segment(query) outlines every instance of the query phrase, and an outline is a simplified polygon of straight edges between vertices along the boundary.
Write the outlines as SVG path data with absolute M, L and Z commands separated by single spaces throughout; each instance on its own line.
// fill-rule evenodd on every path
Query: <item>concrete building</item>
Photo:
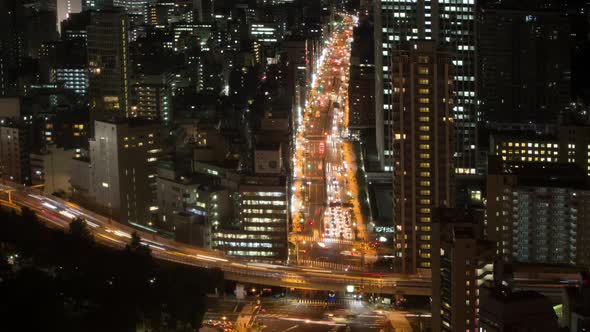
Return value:
M 87 43 L 88 67 L 90 72 L 89 83 L 89 93 L 92 110 L 96 113 L 107 113 L 111 115 L 120 115 L 130 117 L 134 116 L 131 111 L 129 101 L 130 92 L 129 79 L 130 71 L 129 67 L 128 32 L 128 18 L 123 12 L 115 11 L 92 12 L 90 24 L 87 28 Z
M 480 288 L 491 285 L 493 278 L 493 258 L 495 254 L 493 242 L 483 241 L 483 225 L 474 211 L 461 209 L 438 209 L 434 218 L 433 227 L 435 236 L 433 240 L 432 249 L 436 253 L 432 260 L 432 331 L 461 331 L 478 332 L 479 300 Z
M 430 269 L 431 257 L 430 243 L 432 234 L 431 227 L 432 211 L 438 207 L 449 207 L 452 203 L 453 188 L 451 178 L 453 159 L 453 127 L 451 71 L 451 60 L 447 53 L 438 49 L 433 41 L 414 41 L 392 52 L 391 70 L 389 74 L 394 76 L 391 103 L 393 110 L 390 114 L 391 146 L 385 151 L 387 156 L 392 158 L 395 169 L 393 176 L 394 204 L 394 222 L 396 230 L 394 248 L 396 257 L 399 261 L 399 271 L 412 273 L 419 269 Z
M 233 201 L 231 197 L 233 192 L 226 186 L 222 186 L 222 178 L 207 174 L 178 175 L 174 170 L 170 170 L 164 163 L 158 168 L 157 191 L 158 212 L 162 227 L 175 231 L 177 235 L 183 233 L 176 230 L 179 225 L 175 222 L 180 220 L 184 223 L 189 221 L 185 218 L 193 219 L 197 218 L 203 224 L 207 224 L 210 229 L 215 229 L 231 223 L 235 216 Z
M 393 90 L 399 83 L 394 81 L 397 76 L 390 72 L 394 63 L 395 52 L 399 50 L 404 43 L 416 40 L 430 40 L 448 49 L 454 68 L 451 78 L 454 82 L 452 90 L 455 96 L 451 111 L 456 130 L 454 139 L 455 173 L 465 175 L 476 174 L 477 143 L 476 124 L 479 118 L 476 108 L 478 100 L 476 78 L 477 74 L 476 45 L 476 0 L 412 1 L 393 1 L 379 0 L 374 2 L 375 83 L 376 82 L 375 92 L 377 149 L 382 169 L 386 171 L 393 171 L 395 167 L 392 151 L 394 138 L 390 134 L 394 129 L 394 113 L 400 111 L 396 109 Z
M 484 332 L 532 331 L 547 332 L 559 331 L 557 316 L 549 300 L 544 296 L 538 293 L 531 291 L 526 291 L 514 292 L 508 289 L 502 288 L 491 288 L 489 289 L 482 289 L 481 296 L 479 322 L 480 327 L 479 331 Z
M 171 111 L 171 98 L 169 89 L 164 83 L 137 82 L 135 86 L 135 91 L 137 99 L 137 104 L 135 112 L 137 117 L 148 119 L 158 119 L 164 122 L 168 122 L 171 121 L 172 112 Z
M 89 196 L 94 200 L 95 204 L 110 216 L 124 222 L 148 226 L 152 225 L 152 215 L 158 210 L 155 204 L 156 196 L 156 165 L 161 153 L 161 142 L 162 138 L 161 127 L 158 122 L 131 120 L 95 121 L 94 136 L 89 142 L 90 172 L 90 180 Z
M 255 173 L 260 174 L 280 174 L 284 172 L 282 161 L 282 151 L 280 144 L 257 144 L 254 153 L 254 167 Z
M 147 15 L 147 8 L 149 1 L 147 0 L 113 0 L 113 6 L 116 7 L 123 8 L 128 14 L 133 15 L 137 15 L 145 18 Z
M 57 18 L 58 30 L 61 34 L 60 24 L 62 21 L 67 19 L 71 14 L 75 13 L 79 13 L 82 9 L 82 0 L 57 0 Z
M 516 163 L 520 164 L 531 163 L 557 163 L 560 159 L 558 139 L 554 136 L 529 134 L 521 132 L 514 132 L 512 133 L 501 133 L 490 136 L 490 154 L 498 157 L 503 161 L 507 163 Z
M 54 145 L 49 145 L 39 151 L 30 154 L 31 173 L 32 185 L 43 185 L 43 192 L 47 194 L 52 194 L 56 192 L 70 194 L 70 174 L 72 158 L 76 155 L 74 150 L 67 150 L 59 148 Z
M 255 261 L 276 262 L 283 262 L 287 261 L 288 207 L 287 191 L 284 177 L 246 177 L 241 180 L 238 190 L 238 204 L 239 212 L 237 229 L 219 229 L 213 233 L 212 246 L 228 255 Z
M 22 184 L 30 184 L 31 180 L 30 155 L 30 141 L 28 131 L 26 127 L 16 123 L 12 123 L 8 120 L 3 120 L 0 124 L 0 178 Z
M 496 242 L 498 255 L 509 261 L 528 263 L 568 264 L 586 266 L 590 265 L 590 210 L 590 189 L 585 172 L 574 165 L 549 163 L 516 168 L 507 168 L 500 162 L 490 162 L 487 184 L 487 221 L 486 232 L 489 240 Z
M 479 17 L 478 35 L 479 77 L 478 81 L 481 101 L 480 110 L 485 120 L 493 122 L 516 122 L 555 123 L 571 101 L 570 81 L 571 77 L 570 50 L 572 46 L 570 19 L 566 11 L 554 9 L 544 1 L 530 1 L 509 0 L 490 2 L 481 9 Z
M 277 25 L 273 23 L 253 23 L 249 25 L 249 32 L 251 40 L 255 40 L 264 45 L 271 45 L 275 44 L 280 41 L 281 38 L 278 29 Z

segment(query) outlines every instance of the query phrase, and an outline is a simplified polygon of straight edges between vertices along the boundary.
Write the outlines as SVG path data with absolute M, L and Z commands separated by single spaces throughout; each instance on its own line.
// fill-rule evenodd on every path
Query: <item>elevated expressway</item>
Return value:
M 238 259 L 227 257 L 216 251 L 199 248 L 173 241 L 150 232 L 130 227 L 90 211 L 72 203 L 50 195 L 44 195 L 38 189 L 12 184 L 0 184 L 0 207 L 19 210 L 25 207 L 34 211 L 41 222 L 52 228 L 67 231 L 70 221 L 77 217 L 86 220 L 90 230 L 99 244 L 114 248 L 124 248 L 129 241 L 132 232 L 137 232 L 144 244 L 150 247 L 154 257 L 161 260 L 205 268 L 217 268 L 224 272 L 224 279 L 254 284 L 316 290 L 330 290 L 343 291 L 347 285 L 361 286 L 365 292 L 388 294 L 430 295 L 430 279 L 421 277 L 397 274 L 366 274 L 271 264 L 249 263 Z

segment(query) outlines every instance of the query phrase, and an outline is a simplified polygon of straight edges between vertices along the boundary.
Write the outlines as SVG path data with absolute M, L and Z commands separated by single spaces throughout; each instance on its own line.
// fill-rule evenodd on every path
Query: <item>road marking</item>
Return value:
M 296 326 L 293 326 L 282 331 L 282 332 L 286 332 L 297 328 L 300 326 L 298 325 L 294 325 Z

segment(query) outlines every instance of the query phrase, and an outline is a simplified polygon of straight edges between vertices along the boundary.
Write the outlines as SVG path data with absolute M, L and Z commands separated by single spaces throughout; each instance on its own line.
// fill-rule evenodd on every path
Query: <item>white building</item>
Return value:
M 108 122 L 95 121 L 95 135 L 89 142 L 90 170 L 90 183 L 89 194 L 98 206 L 104 209 L 108 214 L 122 222 L 126 222 L 150 226 L 152 225 L 152 213 L 158 210 L 155 204 L 155 192 L 156 170 L 155 166 L 161 153 L 160 142 L 162 138 L 160 124 L 150 121 L 141 121 L 133 119 Z

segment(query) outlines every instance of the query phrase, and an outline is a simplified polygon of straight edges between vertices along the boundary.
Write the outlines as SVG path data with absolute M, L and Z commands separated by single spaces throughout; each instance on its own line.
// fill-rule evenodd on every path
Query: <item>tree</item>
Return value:
M 92 243 L 94 239 L 93 240 L 93 236 L 89 230 L 85 221 L 80 218 L 76 218 L 70 223 L 69 228 L 69 233 L 72 238 L 81 242 L 88 243 Z
M 149 247 L 141 243 L 141 237 L 134 231 L 131 235 L 131 239 L 129 244 L 127 245 L 126 249 L 131 252 L 135 253 L 149 256 L 151 251 L 150 251 Z

